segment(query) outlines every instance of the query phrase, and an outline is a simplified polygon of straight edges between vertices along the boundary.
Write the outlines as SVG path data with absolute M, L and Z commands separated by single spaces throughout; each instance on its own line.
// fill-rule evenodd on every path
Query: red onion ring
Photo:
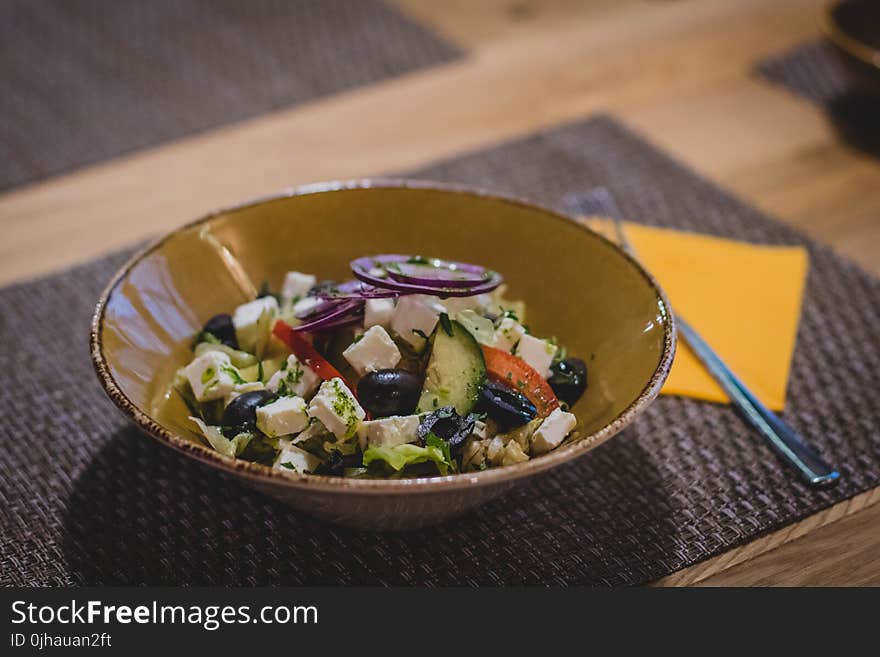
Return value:
M 400 296 L 400 292 L 386 288 L 381 288 L 371 285 L 359 280 L 350 280 L 327 289 L 318 291 L 315 296 L 327 300 L 365 299 L 382 298 L 391 298 Z
M 496 272 L 472 264 L 438 259 L 428 259 L 428 264 L 436 263 L 432 266 L 442 269 L 441 262 L 449 271 L 460 271 L 472 274 L 480 273 L 480 280 L 456 278 L 452 279 L 417 276 L 389 268 L 388 264 L 423 264 L 411 262 L 413 257 L 394 254 L 385 254 L 377 256 L 358 258 L 350 263 L 353 274 L 359 279 L 374 286 L 409 293 L 427 294 L 437 296 L 472 296 L 490 291 L 496 288 L 503 282 L 503 278 Z M 384 275 L 376 274 L 378 268 Z
M 319 299 L 318 303 L 304 314 L 295 314 L 296 318 L 302 320 L 306 320 L 312 317 L 325 315 L 338 307 L 343 300 L 331 300 L 318 295 L 314 297 L 307 297 L 301 301 L 311 298 Z
M 357 323 L 363 317 L 364 307 L 363 301 L 357 300 L 345 300 L 337 302 L 327 302 L 325 311 L 315 318 L 315 313 L 311 313 L 306 317 L 312 317 L 313 319 L 293 328 L 294 331 L 307 332 L 337 328 Z

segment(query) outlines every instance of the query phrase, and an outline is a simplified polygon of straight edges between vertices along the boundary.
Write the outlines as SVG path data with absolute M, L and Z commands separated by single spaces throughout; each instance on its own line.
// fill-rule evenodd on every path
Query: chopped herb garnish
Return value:
M 296 466 L 289 462 L 284 462 L 280 464 L 280 466 L 287 469 L 296 471 L 297 470 Z
M 409 264 L 421 264 L 425 265 L 430 264 L 428 259 L 423 256 L 419 255 L 409 257 L 406 261 Z
M 201 378 L 201 383 L 206 384 L 212 380 L 215 375 L 215 370 L 212 366 L 203 371 Z
M 267 280 L 262 282 L 256 298 L 273 297 L 280 303 L 280 299 L 278 295 L 272 292 Z
M 452 326 L 451 321 L 447 313 L 444 312 L 439 315 L 439 322 L 444 331 L 448 336 L 453 337 L 453 330 Z
M 222 370 L 230 376 L 236 384 L 245 384 L 247 383 L 240 374 L 234 367 L 228 366 L 223 366 Z
M 448 463 L 451 463 L 452 459 L 448 442 L 443 439 L 432 432 L 429 432 L 425 438 L 425 445 L 429 447 L 437 447 L 442 451 L 444 458 Z
M 333 379 L 333 388 L 335 395 L 332 404 L 332 408 L 335 414 L 346 422 L 346 431 L 345 435 L 348 439 L 353 435 L 357 425 L 358 418 L 356 413 L 355 404 L 350 395 L 342 387 L 342 385 L 338 379 Z
M 509 318 L 515 321 L 519 322 L 519 316 L 514 310 L 510 309 L 505 309 L 501 307 L 502 312 L 501 319 L 505 318 Z

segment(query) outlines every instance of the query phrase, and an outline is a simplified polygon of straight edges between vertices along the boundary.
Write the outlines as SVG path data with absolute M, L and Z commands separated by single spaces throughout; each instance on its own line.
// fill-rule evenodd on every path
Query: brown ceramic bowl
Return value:
M 675 343 L 673 322 L 664 295 L 650 275 L 611 242 L 573 220 L 525 202 L 437 184 L 408 181 L 363 181 L 315 185 L 219 211 L 170 233 L 131 259 L 114 277 L 98 303 L 91 331 L 91 354 L 102 385 L 119 408 L 153 438 L 305 512 L 333 522 L 374 529 L 403 529 L 428 525 L 465 512 L 537 474 L 586 454 L 634 420 L 658 394 L 672 363 Z M 589 389 L 573 409 L 579 419 L 580 438 L 548 454 L 517 465 L 444 477 L 389 480 L 344 479 L 275 470 L 258 464 L 227 458 L 203 445 L 182 402 L 166 395 L 173 372 L 189 359 L 188 341 L 208 317 L 248 300 L 254 285 L 266 280 L 277 287 L 287 269 L 315 272 L 320 278 L 347 278 L 349 261 L 364 254 L 383 252 L 421 253 L 484 264 L 504 274 L 512 297 L 526 300 L 530 325 L 535 334 L 556 335 L 569 351 L 589 361 Z
M 860 91 L 880 95 L 880 4 L 875 0 L 844 0 L 828 4 L 821 17 L 820 24 L 828 40 L 833 44 L 835 52 L 843 63 L 851 82 Z

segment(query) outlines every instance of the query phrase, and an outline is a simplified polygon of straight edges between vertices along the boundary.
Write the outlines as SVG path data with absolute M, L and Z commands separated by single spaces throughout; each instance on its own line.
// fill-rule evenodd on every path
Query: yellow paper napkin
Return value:
M 808 266 L 808 253 L 801 247 L 762 246 L 690 233 L 626 223 L 625 230 L 641 262 L 657 279 L 667 294 L 674 311 L 682 315 L 765 405 L 774 410 L 783 410 Z M 662 393 L 684 395 L 716 402 L 729 402 L 726 395 L 684 342 L 680 340 L 672 369 Z

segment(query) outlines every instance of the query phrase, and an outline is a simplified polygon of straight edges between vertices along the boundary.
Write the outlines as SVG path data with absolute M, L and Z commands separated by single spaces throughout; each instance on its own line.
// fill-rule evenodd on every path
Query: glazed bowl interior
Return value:
M 662 295 L 648 275 L 616 246 L 572 220 L 527 204 L 478 193 L 413 184 L 373 183 L 369 186 L 332 186 L 274 198 L 220 212 L 178 230 L 137 256 L 112 282 L 97 313 L 93 337 L 93 356 L 106 388 L 117 403 L 154 436 L 227 470 L 232 462 L 202 445 L 182 401 L 167 393 L 174 371 L 190 359 L 189 340 L 207 318 L 219 312 L 230 312 L 266 280 L 276 290 L 288 269 L 314 273 L 321 279 L 350 279 L 348 263 L 357 256 L 390 252 L 432 255 L 478 263 L 502 272 L 509 287 L 508 297 L 527 301 L 527 323 L 534 334 L 555 337 L 589 366 L 589 388 L 574 408 L 583 438 L 594 438 L 633 408 L 655 396 L 670 365 L 673 348 L 672 330 Z

